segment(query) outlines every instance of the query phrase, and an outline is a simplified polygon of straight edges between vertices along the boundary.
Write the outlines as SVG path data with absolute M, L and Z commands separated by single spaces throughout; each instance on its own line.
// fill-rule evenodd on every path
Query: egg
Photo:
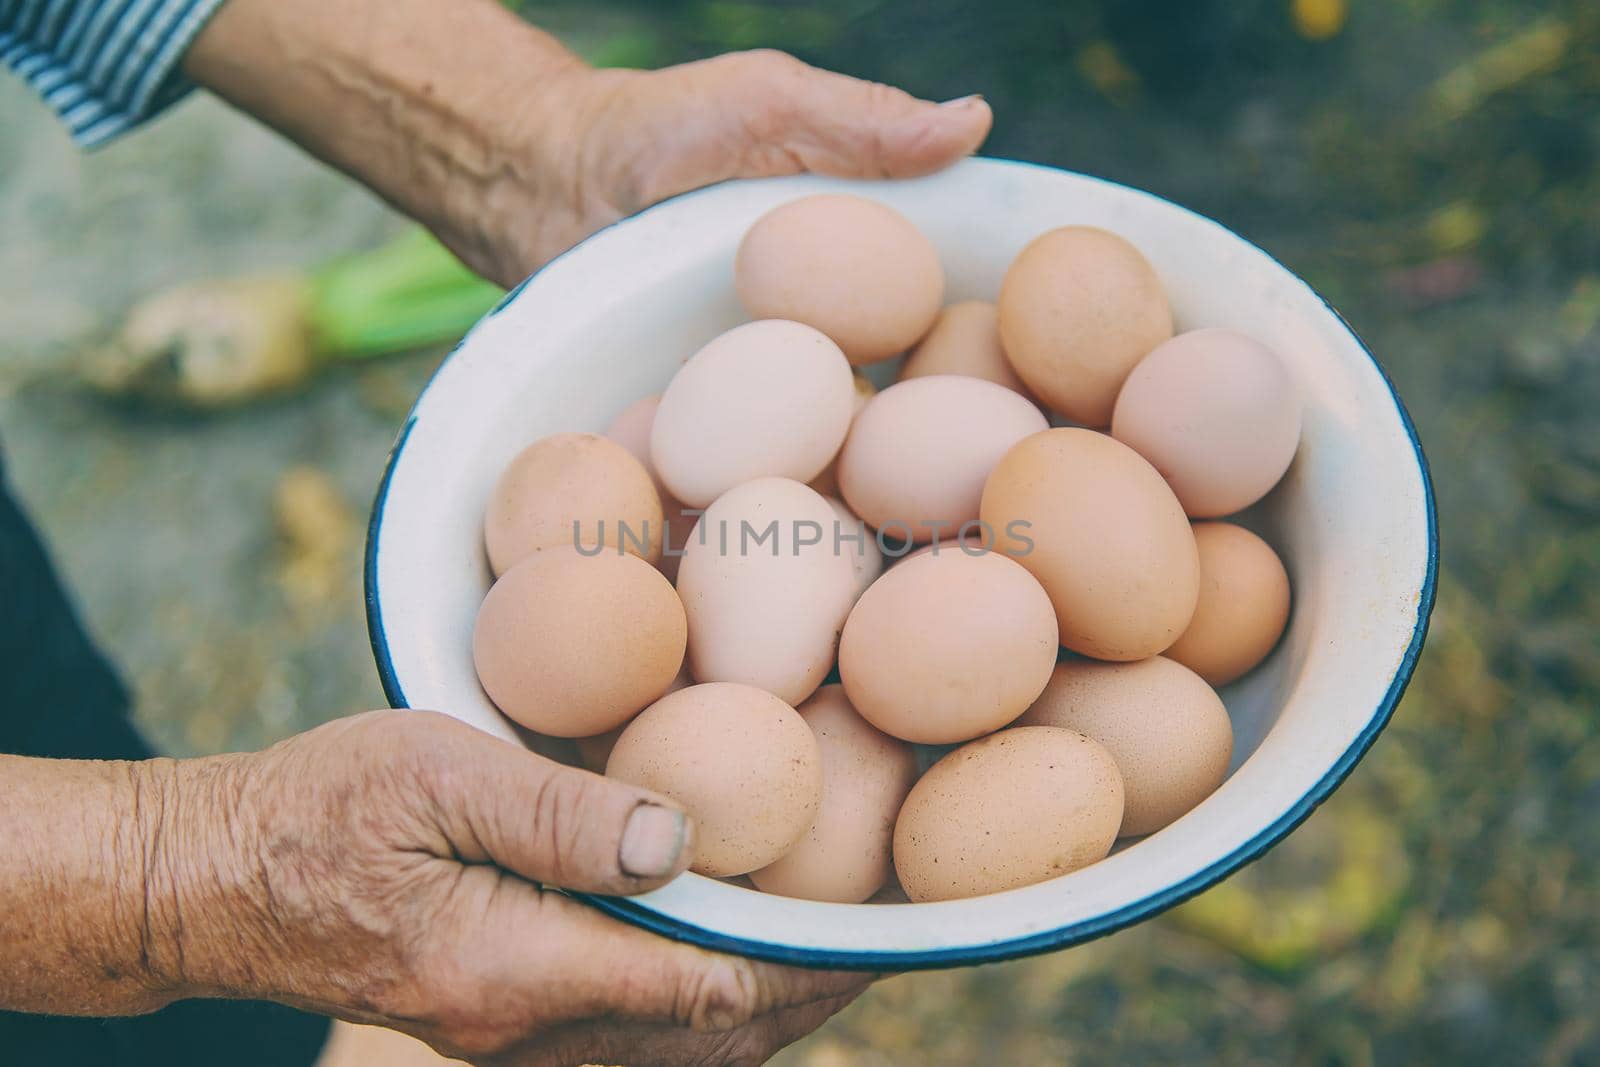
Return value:
M 849 428 L 857 394 L 850 366 L 836 344 L 812 327 L 771 318 L 733 328 L 701 348 L 680 368 L 661 397 L 651 432 L 650 451 L 657 473 L 673 498 L 701 509 L 732 487 L 759 477 L 780 476 L 807 483 L 832 462 Z
M 701 509 L 687 507 L 672 497 L 657 474 L 650 448 L 650 440 L 661 394 L 651 394 L 631 404 L 613 420 L 605 432 L 605 436 L 623 446 L 646 468 L 656 486 L 665 521 L 663 542 L 657 566 L 670 581 L 675 581 L 683 550 Z
M 713 683 L 691 686 L 666 695 L 645 709 L 624 729 L 608 759 L 605 775 L 660 793 L 679 804 L 695 823 L 694 872 L 717 877 L 740 875 L 769 865 L 785 854 L 811 827 L 819 810 L 823 785 L 822 762 L 815 734 L 795 709 L 764 690 L 739 684 Z
M 1075 422 L 1094 428 L 1109 425 L 1119 388 L 1134 366 L 1173 333 L 1172 315 L 1165 291 L 1153 267 L 1130 242 L 1106 230 L 1085 226 L 1068 226 L 1046 232 L 1029 243 L 1007 269 L 998 298 L 998 323 L 1004 351 L 1020 378 L 1041 401 Z
M 1201 329 L 1178 335 L 1155 349 L 1132 370 L 1118 397 L 1111 427 L 1112 435 L 1140 453 L 1162 473 L 1191 517 L 1208 518 L 1232 514 L 1258 501 L 1283 477 L 1298 447 L 1303 413 L 1293 383 L 1279 358 L 1265 346 L 1243 334 L 1227 329 Z
M 1053 428 L 1024 439 L 1005 455 L 990 475 L 983 492 L 981 516 L 995 534 L 997 549 L 1011 555 L 1037 579 L 1053 602 L 1062 644 L 1074 651 L 1106 660 L 1139 660 L 1158 653 L 1176 641 L 1193 616 L 1199 592 L 1199 561 L 1195 538 L 1181 506 L 1158 472 L 1133 450 L 1104 434 L 1080 428 Z
M 965 898 L 1027 886 L 1074 871 L 1107 856 L 1123 819 L 1123 785 L 1114 760 L 1105 747 L 1070 729 L 1034 726 L 1008 729 L 962 746 L 939 760 L 913 787 L 897 817 L 893 845 L 894 864 L 902 887 L 913 903 Z
M 662 506 L 649 471 L 626 449 L 605 437 L 583 433 L 560 433 L 537 440 L 513 458 L 491 491 L 485 514 L 485 543 L 492 572 L 499 576 L 536 551 L 562 546 L 622 548 L 652 562 L 660 558 L 664 526 Z
M 936 249 L 914 224 L 894 209 L 864 197 L 845 194 L 818 194 L 790 202 L 767 212 L 752 225 L 737 250 L 734 277 L 739 299 L 753 318 L 791 319 L 815 327 L 835 340 L 853 364 L 864 365 L 895 357 L 916 342 L 933 323 L 943 301 L 944 275 Z
M 911 746 L 881 733 L 865 721 L 852 707 L 840 685 L 826 685 L 797 710 L 816 736 L 822 767 L 821 805 L 808 831 L 779 861 L 750 873 L 751 881 L 761 891 L 799 898 L 840 903 L 862 903 L 878 892 L 892 873 L 891 850 L 894 824 L 902 803 L 917 777 L 917 757 Z
M 603 773 L 611 752 L 627 723 L 627 722 L 603 733 L 574 739 L 573 744 L 577 765 L 596 773 Z M 685 663 L 666 690 L 668 694 L 695 684 Z
M 660 394 L 651 394 L 632 403 L 616 416 L 608 426 L 604 435 L 622 446 L 640 462 L 654 479 L 656 475 L 650 451 L 650 437 L 661 398 Z
M 541 550 L 507 571 L 493 584 L 479 611 L 472 636 L 473 661 L 485 692 L 500 710 L 521 726 L 552 737 L 585 737 L 612 729 L 665 693 L 683 663 L 687 631 L 684 609 L 670 583 L 645 560 L 607 548 L 590 557 L 569 546 Z
M 846 503 L 874 528 L 921 543 L 938 536 L 954 538 L 963 524 L 977 519 L 985 480 L 1004 454 L 1019 441 L 1048 427 L 1046 418 L 1034 404 L 1010 389 L 976 378 L 938 374 L 897 383 L 877 394 L 856 417 L 839 458 L 838 482 Z
M 1199 554 L 1200 588 L 1197 606 L 1190 624 L 1164 655 L 1193 670 L 1213 686 L 1222 686 L 1242 676 L 1261 662 L 1277 643 L 1287 623 L 1290 609 L 1290 585 L 1284 566 L 1272 548 L 1258 536 L 1242 527 L 1222 522 L 1202 522 L 1193 526 Z
M 1140 836 L 1158 831 L 1195 807 L 1218 787 L 1226 774 L 1232 747 L 1231 723 L 1221 699 L 1200 676 L 1172 660 L 1159 656 L 1133 663 L 1099 663 L 1075 659 L 1059 664 L 1040 698 L 1018 721 L 1018 727 L 1059 727 L 1077 731 L 1104 746 L 1115 761 L 1124 786 L 1124 808 L 1120 836 Z
M 838 551 L 850 558 L 856 582 L 858 596 L 871 586 L 885 568 L 885 558 L 874 532 L 839 499 L 829 496 L 824 496 L 835 513 L 839 525 L 828 535 L 837 539 Z
M 926 744 L 955 744 L 1001 728 L 1021 714 L 1044 688 L 1057 657 L 1057 628 L 1049 597 L 1024 567 L 994 552 L 976 556 L 947 551 L 910 560 L 890 569 L 862 595 L 845 624 L 839 651 L 840 678 L 852 704 L 868 722 L 896 738 Z
M 690 671 L 699 682 L 738 682 L 767 690 L 792 705 L 802 702 L 819 686 L 833 665 L 841 627 L 857 596 L 857 577 L 850 556 L 836 549 L 833 535 L 838 515 L 824 498 L 801 483 L 780 477 L 748 481 L 718 498 L 700 519 L 681 560 L 677 583 L 688 621 Z
M 987 301 L 970 300 L 952 304 L 943 309 L 931 329 L 908 353 L 898 375 L 900 381 L 931 375 L 961 375 L 989 381 L 1019 393 L 1031 401 L 1033 397 L 1004 354 L 998 328 L 998 312 L 995 304 Z

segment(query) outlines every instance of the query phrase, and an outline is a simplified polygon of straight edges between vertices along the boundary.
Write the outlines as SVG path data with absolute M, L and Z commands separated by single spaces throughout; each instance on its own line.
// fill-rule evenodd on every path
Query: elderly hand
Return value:
M 941 105 L 920 101 L 897 89 L 813 68 L 779 51 L 735 53 L 658 71 L 573 70 L 554 97 L 560 117 L 546 132 L 554 145 L 519 156 L 523 163 L 493 174 L 477 200 L 489 209 L 439 229 L 440 237 L 477 271 L 508 285 L 601 227 L 673 195 L 732 178 L 767 177 L 805 172 L 865 178 L 908 177 L 933 172 L 974 151 L 990 130 L 990 111 L 979 97 L 965 97 Z
M 366 183 L 429 227 L 471 267 L 508 286 L 605 224 L 675 194 L 731 178 L 814 172 L 852 177 L 906 177 L 935 171 L 973 152 L 989 132 L 991 111 L 977 96 L 934 105 L 893 88 L 818 70 L 777 51 L 744 52 L 656 71 L 591 70 L 553 40 L 489 0 L 354 0 L 336 5 L 309 0 L 230 0 L 195 44 L 185 64 L 194 77 Z
M 446 1054 L 495 1065 L 756 1064 L 821 1024 L 867 986 L 871 976 L 792 970 L 705 952 L 617 922 L 545 886 L 621 895 L 656 888 L 689 863 L 693 827 L 668 801 L 633 787 L 564 767 L 447 718 L 422 712 L 374 712 L 331 723 L 258 754 L 137 765 L 139 809 L 149 819 L 144 860 L 124 865 L 128 892 L 150 901 L 143 938 L 151 988 L 160 999 L 194 995 L 269 998 L 360 1022 L 377 1023 L 418 1036 Z

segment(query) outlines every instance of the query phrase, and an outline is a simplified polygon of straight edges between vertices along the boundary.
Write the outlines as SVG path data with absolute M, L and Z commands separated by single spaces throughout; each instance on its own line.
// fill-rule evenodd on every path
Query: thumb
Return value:
M 558 763 L 479 733 L 468 750 L 442 754 L 433 765 L 446 771 L 434 776 L 433 790 L 445 833 L 457 854 L 468 862 L 492 862 L 527 879 L 582 892 L 627 896 L 660 887 L 686 869 L 692 857 L 693 826 L 686 814 L 669 800 L 649 791 Z
M 989 134 L 993 116 L 987 102 L 975 95 L 939 104 L 918 99 L 900 89 L 812 67 L 778 51 L 728 55 L 719 74 L 730 82 L 714 98 L 742 111 L 740 125 L 757 142 L 745 157 L 760 176 L 802 170 L 843 177 L 910 177 L 934 172 L 974 152 Z

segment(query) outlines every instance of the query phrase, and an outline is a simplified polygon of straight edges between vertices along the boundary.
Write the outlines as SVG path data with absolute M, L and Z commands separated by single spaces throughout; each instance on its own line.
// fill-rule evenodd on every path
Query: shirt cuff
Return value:
M 179 63 L 192 41 L 225 0 L 35 0 L 23 3 L 15 18 L 0 24 L 0 61 L 22 76 L 59 115 L 76 142 L 85 147 L 99 146 L 160 113 L 195 88 L 182 72 Z

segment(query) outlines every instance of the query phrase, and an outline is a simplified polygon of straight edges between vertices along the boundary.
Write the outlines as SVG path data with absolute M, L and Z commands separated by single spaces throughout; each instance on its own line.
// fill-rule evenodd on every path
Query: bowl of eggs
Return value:
M 977 158 L 925 179 L 877 183 L 803 177 L 727 183 L 672 199 L 600 232 L 533 275 L 469 333 L 424 390 L 393 450 L 369 526 L 366 579 L 369 625 L 383 686 L 394 706 L 440 709 L 498 737 L 670 796 L 696 820 L 692 871 L 643 897 L 587 899 L 619 918 L 709 948 L 801 965 L 899 970 L 978 963 L 1064 947 L 1140 921 L 1204 889 L 1268 850 L 1339 786 L 1391 716 L 1420 652 L 1434 595 L 1437 537 L 1429 474 L 1411 420 L 1378 363 L 1339 316 L 1293 273 L 1218 224 L 1155 196 L 1103 180 L 1031 164 Z

